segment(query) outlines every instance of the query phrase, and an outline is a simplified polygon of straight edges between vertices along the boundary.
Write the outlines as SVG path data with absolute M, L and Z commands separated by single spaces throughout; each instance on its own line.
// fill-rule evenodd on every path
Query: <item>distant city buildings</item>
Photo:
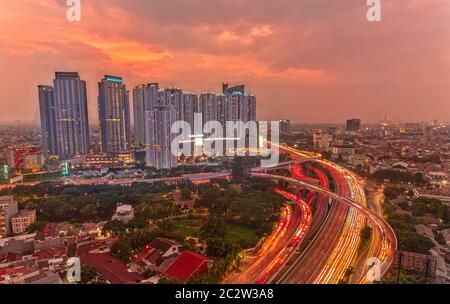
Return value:
M 142 145 L 146 145 L 146 112 L 153 111 L 157 103 L 157 96 L 159 89 L 159 83 L 150 83 L 137 86 L 133 89 L 133 99 L 134 121 L 135 143 Z
M 195 113 L 199 113 L 200 112 L 198 95 L 195 94 L 191 92 L 183 92 L 184 114 L 184 119 L 191 127 L 191 134 L 194 134 L 194 119 Z
M 111 152 L 121 152 L 130 150 L 131 140 L 131 127 L 129 101 L 129 92 L 123 82 L 122 78 L 118 77 L 105 75 L 105 76 L 98 85 L 98 99 L 101 142 L 102 152 L 106 153 Z
M 330 151 L 331 147 L 334 137 L 332 133 L 321 131 L 318 131 L 314 132 L 313 137 L 314 148 L 320 151 Z
M 281 135 L 285 135 L 289 134 L 290 130 L 290 120 L 283 119 L 285 120 L 279 120 L 280 126 L 280 133 Z
M 57 143 L 56 128 L 55 107 L 54 90 L 52 86 L 45 86 L 41 85 L 43 86 L 38 86 L 39 102 L 40 113 L 41 131 L 41 144 L 45 155 L 57 155 Z
M 146 152 L 146 164 L 159 169 L 169 169 L 177 166 L 177 161 L 171 150 L 171 144 L 176 134 L 171 134 L 172 124 L 177 121 L 186 121 L 191 127 L 191 136 L 194 136 L 194 118 L 196 113 L 202 114 L 202 125 L 209 121 L 218 121 L 225 127 L 227 121 L 242 122 L 256 121 L 256 96 L 245 92 L 245 85 L 229 86 L 226 82 L 222 86 L 222 93 L 207 92 L 199 95 L 173 87 L 161 88 L 157 82 L 139 85 L 133 89 L 134 141 L 132 140 L 129 93 L 121 77 L 106 75 L 98 84 L 98 105 L 100 128 L 100 147 L 95 147 L 94 141 L 91 155 L 90 149 L 87 107 L 86 84 L 76 72 L 56 72 L 53 86 L 38 86 L 41 120 L 41 138 L 44 155 L 49 157 L 55 155 L 61 160 L 69 160 L 74 163 L 74 158 L 84 159 L 95 167 L 99 164 L 116 164 L 124 160 L 123 154 L 131 151 L 133 142 L 138 146 L 143 146 Z M 289 130 L 289 121 L 284 122 L 282 132 Z
M 256 121 L 256 100 L 255 96 L 245 93 L 238 91 L 233 91 L 231 94 L 227 95 L 227 102 L 226 121 L 242 121 L 245 123 L 249 121 Z
M 89 135 L 88 116 L 86 86 L 85 81 L 81 80 L 78 73 L 72 72 L 56 72 L 55 76 L 53 88 L 49 86 L 38 86 L 40 106 L 42 143 L 46 154 L 56 154 L 62 159 L 70 159 L 76 156 L 83 155 L 87 155 L 89 151 Z
M 146 161 L 147 165 L 159 169 L 170 169 L 177 166 L 177 161 L 176 156 L 172 154 L 171 148 L 171 144 L 176 134 L 171 133 L 171 126 L 176 120 L 177 114 L 173 106 L 167 105 L 169 106 L 158 106 L 152 111 L 146 112 L 146 136 L 147 150 Z
M 360 131 L 361 127 L 361 119 L 349 119 L 351 120 L 347 120 L 347 131 L 352 132 L 356 132 Z
M 172 107 L 175 112 L 175 121 L 185 121 L 184 95 L 182 90 L 174 87 L 169 87 L 171 88 L 159 89 L 157 96 L 157 102 L 156 106 L 168 107 Z
M 65 72 L 58 72 L 55 74 L 54 87 L 54 91 L 56 119 L 56 130 L 58 146 L 58 155 L 63 159 L 70 159 L 78 155 L 84 156 L 88 154 L 89 150 L 89 133 L 86 82 L 80 79 L 79 73 Z

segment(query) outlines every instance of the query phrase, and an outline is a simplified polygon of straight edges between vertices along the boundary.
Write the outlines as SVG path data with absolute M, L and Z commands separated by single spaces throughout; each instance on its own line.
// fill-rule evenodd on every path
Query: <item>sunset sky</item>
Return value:
M 66 19 L 66 0 L 0 0 L 0 106 L 0 122 L 9 122 L 19 119 L 25 122 L 39 122 L 37 84 L 51 84 L 55 71 L 77 71 L 88 84 L 89 111 L 91 123 L 95 123 L 97 118 L 97 82 L 105 73 L 124 77 L 128 90 L 141 83 L 158 82 L 164 87 L 172 85 L 198 93 L 209 90 L 220 91 L 222 81 L 247 84 L 247 89 L 258 97 L 258 119 L 275 119 L 286 118 L 298 122 L 342 122 L 347 118 L 360 117 L 366 122 L 378 122 L 384 114 L 390 114 L 396 121 L 422 121 L 436 119 L 450 122 L 450 0 L 382 0 L 382 22 L 369 23 L 366 18 L 367 0 L 82 0 L 81 22 L 70 23 Z

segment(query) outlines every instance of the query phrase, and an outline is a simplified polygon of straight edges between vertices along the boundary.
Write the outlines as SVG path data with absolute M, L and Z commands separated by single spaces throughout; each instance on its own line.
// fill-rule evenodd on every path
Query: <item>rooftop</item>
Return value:
M 193 252 L 189 251 L 185 251 L 179 256 L 175 260 L 167 269 L 165 272 L 166 275 L 179 281 L 184 283 L 188 281 L 192 276 L 196 274 L 201 267 L 206 263 L 207 263 L 207 259 L 203 256 Z
M 86 253 L 80 256 L 82 264 L 91 266 L 97 269 L 101 274 L 103 278 L 113 284 L 118 284 L 135 283 L 141 281 L 142 279 L 138 273 L 133 272 L 129 272 L 127 266 L 121 261 L 115 258 L 109 253 Z

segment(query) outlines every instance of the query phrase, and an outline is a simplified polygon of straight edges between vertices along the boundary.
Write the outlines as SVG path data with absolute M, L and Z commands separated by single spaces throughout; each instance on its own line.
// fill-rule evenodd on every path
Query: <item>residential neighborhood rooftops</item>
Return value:
M 97 269 L 101 274 L 103 278 L 113 284 L 130 284 L 138 282 L 142 280 L 139 274 L 135 272 L 129 272 L 125 264 L 108 253 L 86 253 L 81 256 L 81 260 L 82 264 L 91 266 Z
M 173 246 L 180 246 L 178 243 L 172 240 L 166 238 L 162 238 L 158 237 L 159 238 L 155 238 L 150 244 L 151 248 L 157 249 L 162 251 L 163 253 L 170 249 Z
M 181 255 L 177 257 L 173 263 L 166 269 L 165 274 L 173 279 L 185 283 L 194 276 L 198 275 L 202 275 L 208 271 L 208 260 L 203 256 L 193 252 L 189 251 L 184 251 Z

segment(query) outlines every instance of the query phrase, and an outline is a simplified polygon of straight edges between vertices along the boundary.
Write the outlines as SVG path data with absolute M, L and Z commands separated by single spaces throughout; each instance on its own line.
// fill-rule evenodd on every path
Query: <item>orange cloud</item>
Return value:
M 150 46 L 137 41 L 122 39 L 114 41 L 96 36 L 91 36 L 83 40 L 83 43 L 96 49 L 109 57 L 112 61 L 117 63 L 136 62 L 147 62 L 156 61 L 173 58 L 174 53 L 169 51 L 154 51 L 150 49 Z
M 272 35 L 273 31 L 272 26 L 267 24 L 265 25 L 252 27 L 248 33 L 244 35 L 242 35 L 230 30 L 226 30 L 221 33 L 217 38 L 219 42 L 237 42 L 243 45 L 250 45 L 254 43 L 258 38 L 264 38 Z
M 247 55 L 233 56 L 222 56 L 206 54 L 202 54 L 198 62 L 197 66 L 202 69 L 212 71 L 224 70 L 231 71 L 240 77 L 251 78 L 281 78 L 289 81 L 305 83 L 322 82 L 326 82 L 333 79 L 337 76 L 330 71 L 317 69 L 297 68 L 290 68 L 285 70 L 275 71 L 265 64 Z

